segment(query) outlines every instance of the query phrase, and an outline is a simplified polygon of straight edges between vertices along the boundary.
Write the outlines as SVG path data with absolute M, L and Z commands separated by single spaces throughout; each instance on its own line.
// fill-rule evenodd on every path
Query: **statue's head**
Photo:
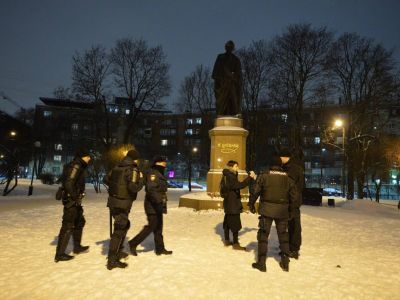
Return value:
M 233 41 L 232 40 L 228 40 L 230 41 L 226 42 L 225 47 L 226 52 L 231 53 L 235 50 L 235 45 Z

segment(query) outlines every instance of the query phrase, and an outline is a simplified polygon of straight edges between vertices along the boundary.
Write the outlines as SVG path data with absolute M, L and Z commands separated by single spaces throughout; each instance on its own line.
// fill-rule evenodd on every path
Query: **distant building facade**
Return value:
M 175 114 L 169 111 L 155 110 L 141 112 L 136 122 L 132 139 L 133 144 L 138 148 L 143 157 L 150 160 L 155 154 L 165 154 L 172 163 L 171 178 L 186 178 L 188 162 L 192 164 L 194 179 L 205 178 L 208 170 L 209 162 L 210 141 L 208 133 L 213 126 L 215 113 L 203 114 L 191 114 L 187 113 Z M 47 154 L 44 170 L 54 174 L 60 174 L 63 164 L 72 159 L 75 149 L 81 145 L 96 150 L 101 149 L 95 130 L 93 119 L 94 109 L 93 105 L 89 103 L 46 98 L 41 98 L 43 104 L 36 107 L 35 129 L 36 139 L 42 140 Z M 343 152 L 340 148 L 343 142 L 342 130 L 333 130 L 335 147 L 329 147 L 323 144 L 323 131 L 332 126 L 335 119 L 339 117 L 346 119 L 346 107 L 338 105 L 323 107 L 306 107 L 303 114 L 304 154 L 306 182 L 307 186 L 314 187 L 340 186 L 342 178 Z M 260 169 L 267 165 L 268 158 L 274 152 L 278 145 L 288 146 L 292 134 L 291 130 L 293 118 L 282 108 L 261 107 L 259 111 L 256 141 L 256 167 Z M 130 114 L 126 99 L 117 97 L 107 108 L 114 117 L 118 126 L 113 126 L 110 138 L 113 144 L 121 144 L 123 140 L 124 124 L 123 120 Z M 380 108 L 381 113 L 387 120 L 384 131 L 389 134 L 400 136 L 400 105 Z

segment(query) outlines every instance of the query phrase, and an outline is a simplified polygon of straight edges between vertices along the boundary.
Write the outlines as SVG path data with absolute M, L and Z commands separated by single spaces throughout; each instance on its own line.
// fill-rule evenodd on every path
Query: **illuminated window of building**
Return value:
M 56 161 L 62 162 L 61 161 L 62 157 L 60 156 L 62 155 L 54 155 L 54 156 L 53 160 Z
M 163 139 L 162 141 L 161 139 L 161 146 L 167 146 L 168 144 L 168 140 L 167 139 Z
M 130 114 L 130 110 L 128 109 L 126 109 L 125 112 L 126 115 L 129 115 Z
M 320 144 L 320 137 L 314 137 L 314 144 Z
M 52 115 L 52 111 L 43 111 L 43 116 L 46 117 L 50 117 Z
M 189 125 L 193 124 L 193 119 L 188 119 L 187 118 L 186 123 Z
M 74 123 L 71 125 L 71 129 L 74 130 L 78 130 L 79 128 L 79 127 L 78 123 Z
M 286 114 L 281 114 L 281 118 L 286 124 L 288 117 L 288 115 Z
M 200 125 L 201 123 L 202 125 L 202 118 L 196 118 L 195 121 L 195 123 Z
M 55 144 L 55 150 L 60 151 L 62 150 L 62 144 Z
M 186 129 L 185 133 L 187 134 L 185 135 L 193 135 L 193 129 Z

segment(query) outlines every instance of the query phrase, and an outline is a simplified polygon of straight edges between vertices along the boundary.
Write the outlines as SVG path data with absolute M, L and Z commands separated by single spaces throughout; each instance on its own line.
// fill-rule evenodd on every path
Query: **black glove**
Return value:
M 248 204 L 247 204 L 251 213 L 254 214 L 256 213 L 256 209 L 254 203 L 248 202 Z

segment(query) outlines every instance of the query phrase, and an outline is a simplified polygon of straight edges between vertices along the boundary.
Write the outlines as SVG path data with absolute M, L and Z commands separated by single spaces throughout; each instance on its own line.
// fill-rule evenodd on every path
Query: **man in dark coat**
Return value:
M 293 209 L 291 217 L 288 224 L 289 238 L 290 256 L 298 260 L 300 248 L 302 242 L 301 231 L 302 231 L 301 224 L 301 216 L 300 207 L 302 203 L 302 193 L 304 186 L 304 171 L 300 164 L 296 160 L 292 152 L 288 149 L 282 149 L 279 155 L 282 161 L 283 165 L 283 169 L 294 182 L 296 186 L 298 193 L 298 198 L 296 202 L 295 200 L 296 205 Z
M 227 164 L 223 171 L 223 175 L 221 182 L 226 190 L 226 191 L 222 197 L 224 198 L 223 203 L 225 215 L 223 223 L 224 235 L 224 243 L 226 247 L 232 245 L 234 250 L 245 250 L 247 249 L 239 244 L 238 235 L 239 231 L 242 227 L 240 215 L 243 209 L 241 199 L 240 190 L 249 185 L 252 178 L 255 179 L 255 174 L 252 170 L 249 175 L 240 183 L 238 179 L 238 171 L 239 169 L 238 162 L 230 160 Z M 233 238 L 233 243 L 230 242 L 230 231 L 232 232 Z
M 67 261 L 72 259 L 74 257 L 65 253 L 69 240 L 72 234 L 74 244 L 73 253 L 76 254 L 86 252 L 90 246 L 82 246 L 81 244 L 83 228 L 86 222 L 83 213 L 83 208 L 81 203 L 84 196 L 85 186 L 85 181 L 86 169 L 91 159 L 90 153 L 85 149 L 80 149 L 76 154 L 74 159 L 69 163 L 64 166 L 63 173 L 61 180 L 63 193 L 62 194 L 62 202 L 64 207 L 63 211 L 62 224 L 59 234 L 58 239 L 55 258 L 55 262 L 62 261 Z
M 295 202 L 298 198 L 296 188 L 292 179 L 281 169 L 281 159 L 277 156 L 272 156 L 270 163 L 270 168 L 268 172 L 262 173 L 258 176 L 255 184 L 251 192 L 249 202 L 249 208 L 252 213 L 256 213 L 255 203 L 260 196 L 259 213 L 259 228 L 257 236 L 258 244 L 258 261 L 251 266 L 263 272 L 266 272 L 266 262 L 268 246 L 268 239 L 273 220 L 276 226 L 281 252 L 281 259 L 280 266 L 285 271 L 289 271 L 289 240 L 287 228 L 291 210 L 296 206 Z
M 242 87 L 241 64 L 239 58 L 233 54 L 235 47 L 233 41 L 228 41 L 225 45 L 226 52 L 218 55 L 213 68 L 212 77 L 214 80 L 214 89 L 216 101 L 216 107 L 217 115 L 220 116 L 228 115 L 232 116 L 240 114 L 241 110 Z
M 167 179 L 164 174 L 167 163 L 166 158 L 162 156 L 155 156 L 152 167 L 145 173 L 145 188 L 146 192 L 144 204 L 145 212 L 149 223 L 133 238 L 129 242 L 130 250 L 133 256 L 137 256 L 136 247 L 152 233 L 154 234 L 155 251 L 156 255 L 171 255 L 173 251 L 165 250 L 163 235 L 162 233 L 163 229 L 163 214 L 167 212 Z
M 125 268 L 127 264 L 119 261 L 120 258 L 124 258 L 129 255 L 121 251 L 122 246 L 126 236 L 127 232 L 130 227 L 129 215 L 133 202 L 137 197 L 137 193 L 142 189 L 144 182 L 143 174 L 139 170 L 137 164 L 140 156 L 138 151 L 135 149 L 131 149 L 127 154 L 105 179 L 105 183 L 107 183 L 109 187 L 109 196 L 107 205 L 114 220 L 114 229 L 111 238 L 109 247 L 107 268 L 111 270 L 114 268 Z

